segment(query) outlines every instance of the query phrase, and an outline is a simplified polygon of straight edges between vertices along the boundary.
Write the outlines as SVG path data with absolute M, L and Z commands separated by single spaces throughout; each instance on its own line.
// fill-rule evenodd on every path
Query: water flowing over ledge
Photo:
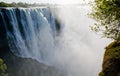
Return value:
M 4 39 L 4 35 L 6 39 L 7 39 L 10 50 L 16 55 L 21 57 L 25 57 L 37 59 L 37 60 L 42 62 L 47 61 L 49 61 L 49 57 L 48 53 L 50 54 L 49 50 L 50 51 L 52 51 L 53 47 L 55 46 L 54 41 L 56 33 L 56 22 L 54 15 L 51 13 L 49 8 L 4 8 L 6 9 L 2 9 L 0 13 L 0 23 L 2 23 L 0 27 L 1 27 L 1 32 L 3 36 L 0 37 Z

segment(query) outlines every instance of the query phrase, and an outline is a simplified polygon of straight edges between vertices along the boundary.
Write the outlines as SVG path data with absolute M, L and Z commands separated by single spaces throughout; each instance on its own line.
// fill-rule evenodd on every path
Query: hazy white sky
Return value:
M 34 3 L 54 3 L 67 4 L 78 4 L 91 1 L 93 0 L 0 0 L 0 1 L 9 2 L 7 3 L 16 2 L 21 2 Z

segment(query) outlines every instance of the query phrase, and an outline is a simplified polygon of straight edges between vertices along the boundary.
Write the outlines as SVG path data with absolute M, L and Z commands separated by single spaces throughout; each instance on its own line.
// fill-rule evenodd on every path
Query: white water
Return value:
M 13 31 L 8 30 L 6 25 L 7 36 L 11 50 L 13 53 L 19 56 L 23 57 L 32 58 L 49 65 L 54 66 L 62 70 L 67 70 L 68 72 L 68 76 L 97 76 L 101 68 L 102 60 L 104 52 L 104 47 L 108 44 L 109 40 L 105 39 L 101 39 L 100 36 L 96 35 L 91 31 L 89 26 L 93 24 L 95 22 L 94 21 L 88 18 L 87 14 L 90 10 L 89 6 L 82 6 L 76 7 L 70 6 L 72 7 L 61 7 L 53 11 L 56 13 L 58 19 L 61 23 L 61 28 L 60 33 L 56 36 L 57 31 L 55 31 L 55 21 L 54 17 L 51 17 L 49 13 L 50 11 L 40 8 L 41 9 L 36 8 L 26 9 L 19 9 L 20 13 L 20 18 L 17 19 L 17 15 L 15 15 L 15 9 L 8 9 L 8 15 L 11 21 L 10 22 L 11 25 L 8 25 L 13 27 Z M 21 33 L 19 26 L 23 27 L 23 32 Z M 20 20 L 21 24 L 18 24 Z

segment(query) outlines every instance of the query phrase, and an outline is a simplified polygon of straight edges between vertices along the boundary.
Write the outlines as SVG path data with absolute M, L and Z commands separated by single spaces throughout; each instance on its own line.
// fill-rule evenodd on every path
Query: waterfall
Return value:
M 55 23 L 55 19 L 51 12 L 50 14 L 50 9 L 48 8 L 32 8 L 28 9 L 22 8 L 6 8 L 8 9 L 4 9 L 0 12 L 0 16 L 4 22 L 2 25 L 5 29 L 6 33 L 6 37 L 8 41 L 8 45 L 9 45 L 11 51 L 16 55 L 22 57 L 31 58 L 36 59 L 41 62 L 49 62 L 50 59 L 48 59 L 52 56 L 52 52 L 55 45 L 54 43 L 55 39 L 56 28 Z
M 81 6 L 79 7 L 62 7 L 50 8 L 46 7 L 36 8 L 4 8 L 0 10 L 0 42 L 5 42 L 1 40 L 3 40 L 7 41 L 6 43 L 9 47 L 11 52 L 12 52 L 17 56 L 25 58 L 31 58 L 36 60 L 42 63 L 54 66 L 58 69 L 67 71 L 68 76 L 97 76 L 101 66 L 102 62 L 102 58 L 104 51 L 103 47 L 104 48 L 106 44 L 110 41 L 102 39 L 98 36 L 95 35 L 88 27 L 94 23 L 94 21 L 90 19 L 86 15 L 90 9 L 85 9 L 90 7 L 86 6 Z

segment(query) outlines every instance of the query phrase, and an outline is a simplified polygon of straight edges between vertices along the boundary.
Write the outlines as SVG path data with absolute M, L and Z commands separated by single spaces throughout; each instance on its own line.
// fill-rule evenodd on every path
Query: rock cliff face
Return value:
M 16 56 L 9 52 L 10 53 L 6 53 L 5 57 L 3 57 L 4 61 L 5 62 L 7 66 L 7 70 L 8 76 L 65 76 L 65 72 L 64 74 L 63 72 L 59 70 L 54 67 L 41 63 L 33 59 L 29 58 L 21 58 Z
M 120 41 L 115 41 L 113 42 L 109 45 L 106 47 L 106 49 L 103 62 L 102 71 L 103 72 L 100 72 L 99 76 L 120 76 Z

